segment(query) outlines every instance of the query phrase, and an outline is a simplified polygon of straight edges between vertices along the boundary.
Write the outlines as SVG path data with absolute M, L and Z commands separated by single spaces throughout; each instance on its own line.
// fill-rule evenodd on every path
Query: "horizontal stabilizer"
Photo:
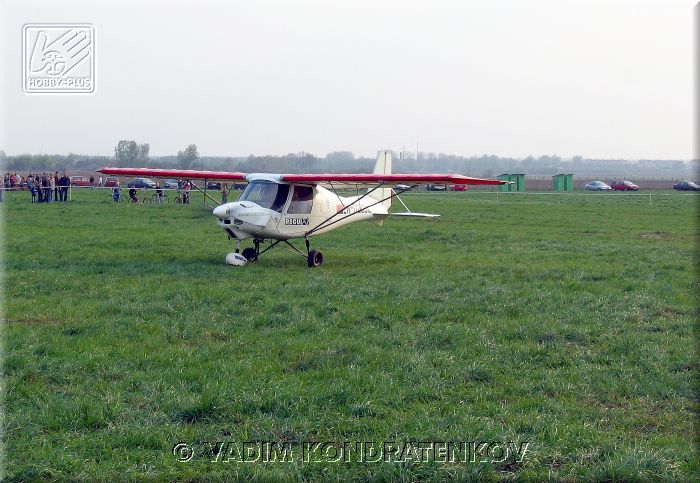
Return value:
M 388 214 L 393 216 L 414 217 L 426 217 L 430 218 L 439 217 L 442 215 L 436 214 L 423 213 L 413 212 L 401 212 L 393 213 L 394 212 Z

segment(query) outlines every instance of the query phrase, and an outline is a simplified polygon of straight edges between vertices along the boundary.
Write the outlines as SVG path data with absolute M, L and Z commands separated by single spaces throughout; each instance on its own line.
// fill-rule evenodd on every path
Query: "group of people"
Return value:
M 72 182 L 66 172 L 60 173 L 57 171 L 53 174 L 44 172 L 35 174 L 29 173 L 26 177 L 16 173 L 7 173 L 0 178 L 0 201 L 2 201 L 5 190 L 14 190 L 29 191 L 31 195 L 31 203 L 49 203 L 53 201 L 68 201 L 68 192 Z
M 16 172 L 12 173 L 6 173 L 3 179 L 3 188 L 13 189 L 21 187 L 26 181 L 26 180 L 23 176 L 19 175 Z
M 30 173 L 26 178 L 26 185 L 31 194 L 31 203 L 40 203 L 44 202 L 49 203 L 53 201 L 68 201 L 68 191 L 71 183 L 69 178 L 64 171 L 59 177 L 59 172 L 55 172 L 55 174 L 47 173 L 38 174 L 34 175 Z
M 31 194 L 31 203 L 49 203 L 55 201 L 68 201 L 68 196 L 72 181 L 66 172 L 61 173 L 57 171 L 53 173 L 29 173 L 26 177 L 16 173 L 7 173 L 0 177 L 0 202 L 3 202 L 4 190 L 28 190 Z M 190 192 L 194 186 L 190 180 L 178 181 L 178 190 L 181 195 L 181 199 L 175 200 L 187 205 L 190 201 Z M 115 202 L 121 201 L 121 188 L 118 178 L 112 189 L 112 196 Z M 155 187 L 156 201 L 166 202 L 164 189 L 157 182 Z M 227 202 L 230 189 L 227 184 L 222 184 L 221 189 L 221 198 L 222 204 Z M 140 202 L 137 188 L 129 188 L 129 202 Z M 97 181 L 92 175 L 89 180 L 90 188 L 105 186 L 102 176 Z

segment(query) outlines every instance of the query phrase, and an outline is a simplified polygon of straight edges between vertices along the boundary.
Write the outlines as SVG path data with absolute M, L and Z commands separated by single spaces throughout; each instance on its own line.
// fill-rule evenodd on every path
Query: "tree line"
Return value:
M 168 156 L 150 156 L 150 144 L 121 139 L 114 148 L 114 156 L 96 156 L 84 154 L 52 155 L 38 155 L 26 154 L 9 156 L 0 150 L 0 163 L 3 171 L 29 172 L 34 171 L 92 171 L 104 166 L 223 170 L 249 172 L 286 172 L 293 173 L 310 172 L 366 172 L 372 169 L 376 159 L 372 157 L 356 157 L 351 151 L 333 151 L 321 157 L 305 152 L 282 155 L 251 155 L 244 157 L 200 156 L 196 144 L 190 144 L 176 154 Z M 463 156 L 441 153 L 415 153 L 394 152 L 394 172 L 451 172 L 475 176 L 490 177 L 505 173 L 523 173 L 536 176 L 546 176 L 561 173 L 569 173 L 581 176 L 625 176 L 671 178 L 691 178 L 697 175 L 700 164 L 697 159 L 690 162 L 679 160 L 651 160 L 591 159 L 580 156 L 565 158 L 555 155 L 529 156 L 525 158 L 500 157 L 495 155 Z

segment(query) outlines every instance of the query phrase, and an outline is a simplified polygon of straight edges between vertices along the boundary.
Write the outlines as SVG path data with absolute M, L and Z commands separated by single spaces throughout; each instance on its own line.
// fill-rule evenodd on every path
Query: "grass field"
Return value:
M 322 268 L 307 269 L 304 258 L 276 249 L 242 269 L 224 265 L 224 256 L 233 246 L 202 205 L 134 206 L 104 202 L 105 195 L 82 191 L 69 204 L 29 205 L 27 193 L 9 194 L 4 204 L 5 274 L 4 302 L 5 475 L 7 479 L 285 479 L 400 480 L 487 479 L 684 480 L 700 478 L 694 429 L 698 409 L 697 392 L 695 243 L 698 233 L 696 196 L 671 194 L 649 198 L 618 193 L 595 196 L 515 194 L 474 193 L 416 194 L 405 197 L 412 210 L 443 213 L 440 219 L 390 219 L 384 227 L 360 223 L 312 240 L 327 258 Z M 242 462 L 207 451 L 215 442 L 288 442 L 296 453 L 308 442 L 444 442 L 528 442 L 521 460 L 512 452 L 479 453 L 476 462 L 428 460 L 378 461 L 332 461 L 333 451 L 306 462 L 295 456 L 293 462 Z

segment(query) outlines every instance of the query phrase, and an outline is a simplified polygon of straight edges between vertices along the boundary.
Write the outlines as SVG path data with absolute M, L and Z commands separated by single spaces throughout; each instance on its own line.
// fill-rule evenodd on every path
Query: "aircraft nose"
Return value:
M 225 205 L 220 205 L 213 210 L 213 215 L 220 219 L 225 219 L 229 217 L 229 207 Z

